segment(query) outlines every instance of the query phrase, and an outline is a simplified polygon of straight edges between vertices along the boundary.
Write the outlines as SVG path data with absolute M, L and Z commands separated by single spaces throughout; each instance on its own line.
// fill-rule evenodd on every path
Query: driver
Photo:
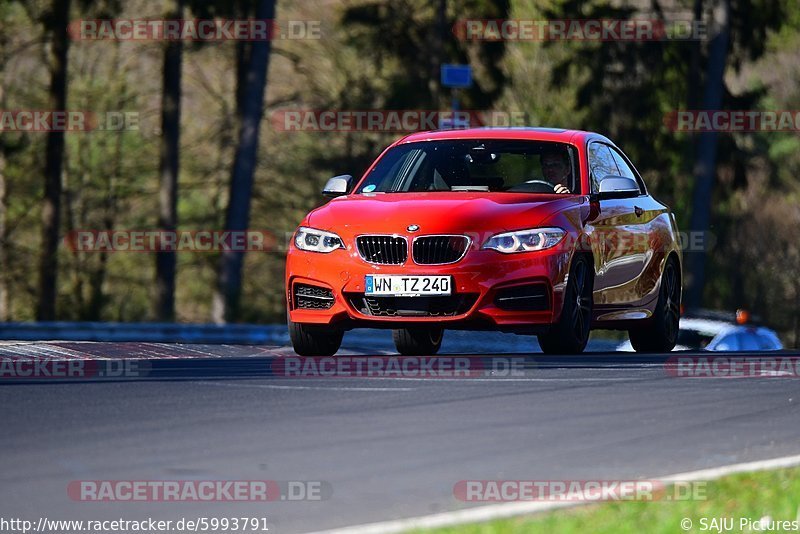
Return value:
M 571 179 L 571 168 L 568 154 L 564 151 L 549 151 L 542 154 L 540 160 L 542 170 L 545 180 L 553 184 L 555 193 L 571 193 L 569 186 Z

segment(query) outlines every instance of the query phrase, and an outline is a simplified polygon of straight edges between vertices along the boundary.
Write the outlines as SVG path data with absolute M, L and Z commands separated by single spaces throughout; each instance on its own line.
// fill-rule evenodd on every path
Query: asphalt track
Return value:
M 671 372 L 667 356 L 595 352 L 576 357 L 552 357 L 510 350 L 504 356 L 491 352 L 492 340 L 484 337 L 468 361 L 478 362 L 470 376 L 429 378 L 334 377 L 294 378 L 276 376 L 277 363 L 293 353 L 286 347 L 115 343 L 2 343 L 0 357 L 73 359 L 92 363 L 135 359 L 140 376 L 31 379 L 0 378 L 1 433 L 0 518 L 94 519 L 167 520 L 233 517 L 265 517 L 271 532 L 305 532 L 410 517 L 480 505 L 455 499 L 454 486 L 459 480 L 630 480 L 800 453 L 800 379 L 791 377 L 679 378 Z M 259 480 L 320 482 L 322 500 L 254 502 L 84 502 L 67 493 L 70 482 L 83 480 Z M 356 343 L 346 346 L 343 354 L 365 354 L 371 350 Z M 501 371 L 511 359 L 519 364 L 515 374 Z

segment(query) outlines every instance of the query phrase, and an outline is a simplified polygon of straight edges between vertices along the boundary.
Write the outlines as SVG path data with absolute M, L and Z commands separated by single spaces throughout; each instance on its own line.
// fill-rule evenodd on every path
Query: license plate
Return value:
M 365 286 L 365 294 L 370 295 L 398 296 L 451 295 L 451 276 L 412 276 L 390 275 L 366 275 Z

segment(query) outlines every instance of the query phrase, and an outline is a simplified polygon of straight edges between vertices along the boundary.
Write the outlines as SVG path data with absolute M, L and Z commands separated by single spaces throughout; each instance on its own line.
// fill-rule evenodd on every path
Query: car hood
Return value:
M 585 204 L 584 197 L 538 194 L 450 192 L 427 192 L 419 193 L 358 194 L 337 198 L 310 213 L 305 223 L 319 229 L 353 235 L 364 233 L 407 233 L 408 225 L 418 225 L 420 234 L 476 232 L 489 230 L 500 231 L 534 227 L 544 224 L 556 213 Z

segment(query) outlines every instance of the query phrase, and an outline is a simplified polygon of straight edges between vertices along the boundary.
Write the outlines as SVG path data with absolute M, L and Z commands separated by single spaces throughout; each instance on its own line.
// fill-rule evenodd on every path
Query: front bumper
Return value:
M 336 326 L 347 329 L 356 327 L 395 328 L 411 324 L 439 323 L 448 328 L 462 328 L 513 331 L 533 330 L 551 324 L 558 319 L 562 305 L 566 275 L 569 269 L 570 253 L 561 247 L 528 253 L 504 254 L 491 250 L 470 250 L 460 262 L 444 265 L 418 265 L 409 260 L 405 265 L 382 265 L 366 263 L 354 249 L 339 250 L 326 254 L 298 250 L 292 246 L 287 256 L 286 273 L 286 298 L 290 320 L 298 323 Z M 367 274 L 418 275 L 449 275 L 453 277 L 453 297 L 405 297 L 405 299 L 432 299 L 428 301 L 398 303 L 393 297 L 374 297 L 364 300 L 365 278 Z M 296 290 L 300 285 L 327 289 L 332 300 L 311 309 L 305 300 L 299 308 Z M 537 306 L 532 310 L 525 306 L 511 305 L 515 294 L 526 295 L 532 286 L 546 295 L 546 307 Z M 315 292 L 303 288 L 305 295 Z M 377 303 L 368 300 L 384 299 Z

